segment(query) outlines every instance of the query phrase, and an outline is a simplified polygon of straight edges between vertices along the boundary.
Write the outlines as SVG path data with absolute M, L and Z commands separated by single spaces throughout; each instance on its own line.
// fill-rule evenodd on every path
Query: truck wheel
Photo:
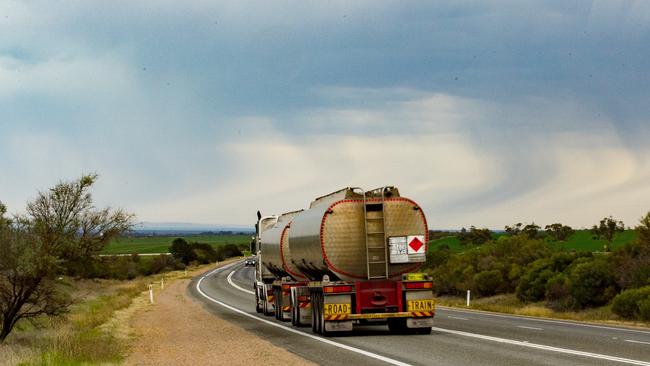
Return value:
M 317 334 L 318 332 L 317 326 L 318 320 L 318 316 L 317 297 L 316 293 L 312 293 L 311 296 L 311 309 L 312 315 L 311 319 L 312 327 L 312 332 Z
M 281 306 L 281 301 L 280 292 L 278 288 L 274 289 L 275 299 L 275 317 L 277 320 L 281 320 L 282 309 Z
M 332 332 L 327 331 L 325 326 L 324 307 L 324 296 L 321 294 L 319 294 L 319 326 L 320 334 L 326 337 L 331 336 Z
M 263 310 L 261 306 L 260 305 L 259 301 L 259 297 L 257 289 L 256 289 L 255 293 L 255 297 L 256 311 L 258 313 L 262 313 Z
M 270 307 L 269 304 L 268 300 L 265 295 L 263 301 L 263 311 L 264 315 L 269 316 L 273 315 L 273 311 L 270 309 L 268 308 Z
M 291 321 L 292 326 L 298 326 L 299 318 L 297 314 L 298 310 L 298 306 L 297 308 L 296 303 L 295 295 L 293 287 L 291 290 L 290 297 Z
M 388 319 L 388 327 L 391 333 L 398 334 L 403 334 L 407 333 L 406 320 L 402 318 L 394 318 L 392 319 Z

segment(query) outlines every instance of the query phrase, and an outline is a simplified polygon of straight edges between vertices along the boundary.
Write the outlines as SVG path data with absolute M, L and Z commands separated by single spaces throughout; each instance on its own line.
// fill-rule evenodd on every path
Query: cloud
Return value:
M 167 1 L 115 2 L 105 8 L 88 2 L 3 2 L 0 6 L 0 171 L 11 172 L 12 179 L 0 179 L 0 191 L 12 207 L 21 206 L 35 189 L 90 171 L 99 171 L 98 202 L 130 208 L 144 220 L 242 224 L 250 222 L 253 211 L 279 212 L 307 206 L 313 197 L 349 185 L 373 186 L 392 183 L 424 205 L 433 227 L 485 226 L 498 227 L 526 219 L 546 222 L 560 219 L 574 225 L 586 225 L 609 213 L 634 222 L 648 203 L 650 116 L 648 82 L 650 6 L 643 2 L 539 3 L 503 2 L 474 4 L 382 1 L 268 2 L 253 5 L 236 1 L 179 3 Z
M 242 223 L 258 209 L 268 213 L 279 213 L 307 207 L 313 197 L 347 186 L 361 186 L 367 189 L 383 185 L 397 185 L 404 195 L 414 198 L 424 206 L 433 227 L 456 228 L 473 224 L 499 228 L 516 221 L 524 220 L 548 223 L 560 220 L 576 225 L 586 226 L 605 215 L 627 212 L 622 218 L 633 223 L 645 208 L 634 202 L 643 197 L 650 198 L 648 168 L 650 161 L 647 151 L 638 155 L 625 144 L 608 121 L 590 121 L 590 114 L 569 101 L 530 101 L 528 105 L 507 106 L 491 104 L 450 95 L 430 94 L 421 91 L 353 89 L 350 94 L 370 101 L 371 107 L 301 110 L 291 117 L 295 129 L 288 133 L 285 123 L 266 117 L 252 117 L 237 121 L 248 133 L 244 141 L 221 144 L 218 155 L 232 161 L 230 174 L 208 189 L 187 194 L 173 202 L 159 202 L 144 210 L 162 215 L 175 212 L 201 222 L 214 214 L 214 220 Z M 539 115 L 524 121 L 517 120 L 520 113 L 545 107 Z M 497 126 L 509 131 L 494 134 L 493 128 Z M 535 123 L 543 120 L 551 121 L 540 127 Z M 224 211 L 215 209 L 215 205 L 230 208 Z M 593 126 L 586 130 L 579 130 L 579 126 Z

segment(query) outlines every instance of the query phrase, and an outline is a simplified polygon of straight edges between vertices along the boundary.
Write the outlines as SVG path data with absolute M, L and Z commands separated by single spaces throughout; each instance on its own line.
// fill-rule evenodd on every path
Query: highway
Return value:
M 205 273 L 195 278 L 188 287 L 188 292 L 211 312 L 234 323 L 255 334 L 306 359 L 322 365 L 374 365 L 383 364 L 406 365 L 584 365 L 641 365 L 650 366 L 650 330 L 645 330 L 515 316 L 438 307 L 433 332 L 429 335 L 392 335 L 385 326 L 360 326 L 351 334 L 326 338 L 312 334 L 311 328 L 296 328 L 287 323 L 255 313 L 253 289 L 254 269 L 239 262 L 234 264 Z

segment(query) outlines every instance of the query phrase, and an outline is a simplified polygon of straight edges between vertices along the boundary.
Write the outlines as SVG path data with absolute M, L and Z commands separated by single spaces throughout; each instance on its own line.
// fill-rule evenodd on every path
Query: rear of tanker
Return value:
M 255 251 L 257 255 L 255 283 L 256 311 L 290 322 L 295 326 L 311 326 L 314 333 L 329 335 L 352 331 L 356 324 L 386 325 L 395 333 L 430 334 L 436 312 L 431 279 L 427 274 L 417 272 L 426 259 L 428 232 L 426 218 L 420 206 L 412 200 L 401 196 L 397 187 L 388 186 L 368 191 L 349 187 L 315 199 L 308 209 L 290 212 L 277 216 L 258 217 Z

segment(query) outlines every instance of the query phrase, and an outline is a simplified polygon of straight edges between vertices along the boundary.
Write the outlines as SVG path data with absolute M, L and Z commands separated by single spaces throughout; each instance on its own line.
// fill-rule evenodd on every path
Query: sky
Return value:
M 0 1 L 0 201 L 18 213 L 38 191 L 94 171 L 101 177 L 92 191 L 97 205 L 124 208 L 136 214 L 138 221 L 253 226 L 257 209 L 268 215 L 306 208 L 313 198 L 351 185 L 371 189 L 391 184 L 424 207 L 430 228 L 455 229 L 472 225 L 499 229 L 517 222 L 560 223 L 587 228 L 610 214 L 633 227 L 650 208 L 650 2 L 644 1 L 256 1 Z

